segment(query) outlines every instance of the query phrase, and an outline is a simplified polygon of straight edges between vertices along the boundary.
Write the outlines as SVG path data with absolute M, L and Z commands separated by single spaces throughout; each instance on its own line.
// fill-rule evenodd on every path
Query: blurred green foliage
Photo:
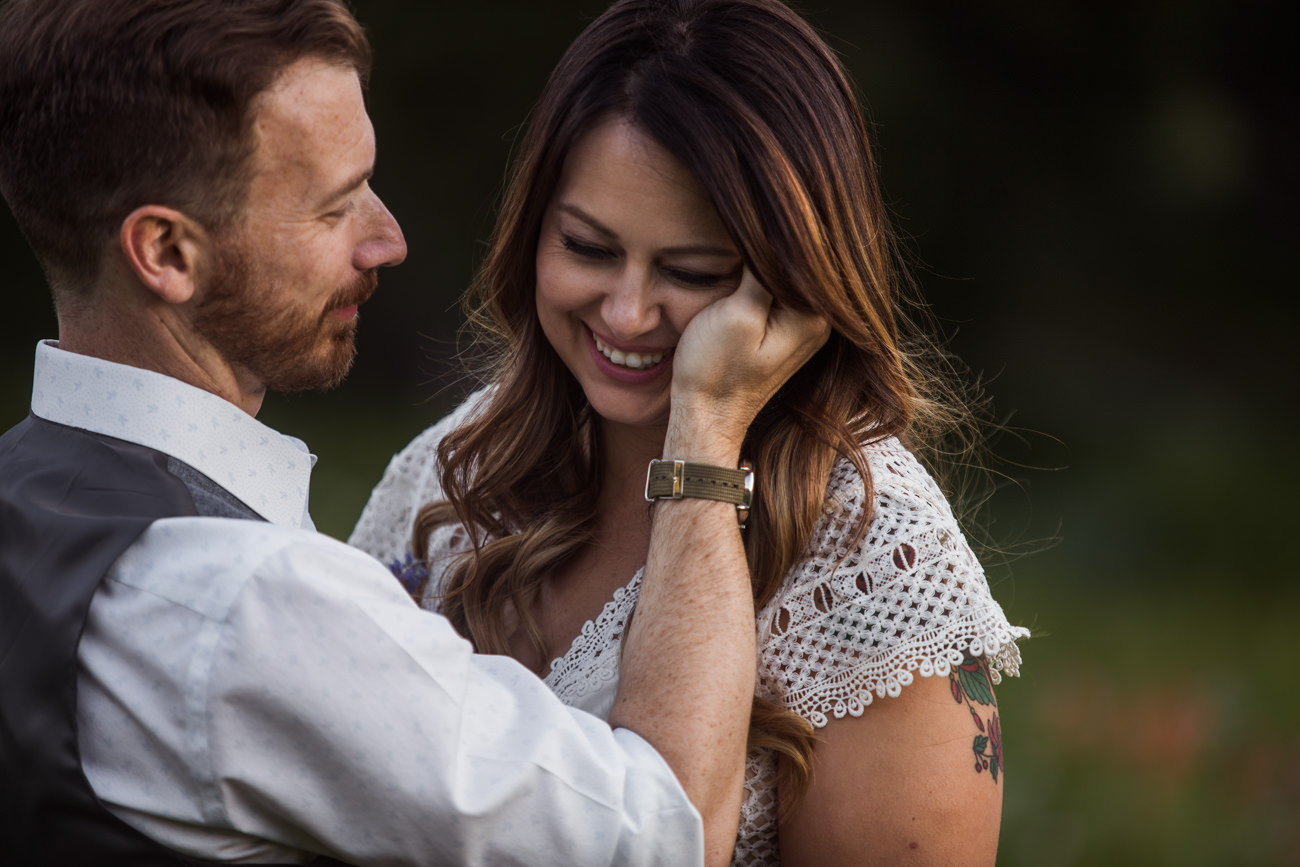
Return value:
M 1007 865 L 1300 865 L 1300 708 L 1290 635 L 1300 596 L 1289 555 L 1300 480 L 1290 438 L 1298 372 L 1292 341 L 1298 180 L 1294 75 L 1283 3 L 1221 0 L 956 4 L 823 0 L 801 4 L 841 53 L 869 105 L 886 190 L 925 294 L 960 356 L 986 376 L 999 413 L 1024 434 L 996 443 L 1010 481 L 981 512 L 980 532 L 1008 554 L 989 556 L 994 589 L 1012 621 L 1033 627 L 1022 677 L 999 688 L 1006 755 L 1006 801 L 1000 863 Z M 377 53 L 369 100 L 381 147 L 375 186 L 403 225 L 412 253 L 364 310 L 360 360 L 348 384 L 330 395 L 271 396 L 262 419 L 308 440 L 321 458 L 313 483 L 313 511 L 322 530 L 345 537 L 388 458 L 470 386 L 455 361 L 459 300 L 486 236 L 511 143 L 551 65 L 604 2 L 501 0 L 456 4 L 357 0 Z M 25 413 L 33 341 L 56 331 L 39 272 L 6 210 L 0 216 L 8 315 L 0 318 L 0 427 Z

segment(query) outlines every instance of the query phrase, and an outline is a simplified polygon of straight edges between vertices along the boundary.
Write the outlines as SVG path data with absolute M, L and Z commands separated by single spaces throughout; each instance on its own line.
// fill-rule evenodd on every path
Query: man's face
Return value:
M 259 100 L 256 108 L 254 169 L 241 220 L 216 238 L 216 260 L 196 299 L 194 326 L 249 387 L 283 391 L 331 387 L 341 382 L 353 360 L 358 306 L 374 292 L 377 267 L 400 263 L 407 251 L 400 227 L 368 185 L 375 158 L 374 132 L 364 106 L 359 80 L 352 69 L 310 58 L 295 62 Z

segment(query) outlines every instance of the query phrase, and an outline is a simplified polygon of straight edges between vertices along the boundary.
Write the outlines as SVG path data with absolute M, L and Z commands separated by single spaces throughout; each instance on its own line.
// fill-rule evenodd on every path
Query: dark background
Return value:
M 826 1 L 801 6 L 842 55 L 868 103 L 888 197 L 926 295 L 956 351 L 986 380 L 1000 418 L 1020 433 L 995 440 L 1008 482 L 978 518 L 994 589 L 1013 621 L 1033 627 L 1022 678 L 1001 688 L 1007 758 L 1002 864 L 1300 864 L 1300 705 L 1294 640 L 1297 461 L 1290 447 L 1296 396 L 1294 256 L 1297 250 L 1296 88 L 1287 54 L 1295 32 L 1282 2 L 886 3 Z M 312 508 L 323 530 L 345 537 L 390 454 L 440 415 L 466 386 L 454 360 L 460 295 L 482 250 L 511 144 L 549 69 L 582 26 L 603 8 L 602 0 L 489 0 L 463 4 L 356 2 L 377 51 L 369 102 L 381 145 L 375 186 L 406 230 L 408 263 L 382 275 L 380 293 L 364 308 L 360 359 L 347 385 L 330 395 L 271 396 L 261 418 L 309 440 L 320 457 Z M 39 270 L 6 210 L 0 217 L 7 315 L 0 317 L 0 428 L 25 414 L 33 342 L 57 331 Z

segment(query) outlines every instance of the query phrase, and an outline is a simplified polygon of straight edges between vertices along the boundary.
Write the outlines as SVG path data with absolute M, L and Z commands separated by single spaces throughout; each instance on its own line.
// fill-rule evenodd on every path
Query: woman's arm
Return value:
M 995 861 L 1002 802 L 1002 746 L 996 704 L 986 662 L 969 660 L 946 677 L 919 677 L 896 697 L 877 698 L 858 718 L 833 719 L 818 733 L 813 782 L 792 817 L 780 825 L 781 860 L 785 867 L 852 865 L 992 865 Z
M 785 865 L 818 864 L 992 864 L 995 858 L 1002 798 L 1001 737 L 993 686 L 1003 674 L 1018 675 L 1020 656 L 1015 642 L 1030 633 L 1008 623 L 937 485 L 911 454 L 894 440 L 863 447 L 872 482 L 869 488 L 845 461 L 832 476 L 826 517 L 809 546 L 817 554 L 791 572 L 787 584 L 765 611 L 771 623 L 762 640 L 760 680 L 816 728 L 820 741 L 813 752 L 813 779 L 803 801 L 779 828 Z M 866 507 L 869 490 L 871 520 L 859 544 L 845 557 L 841 538 Z
M 706 500 L 662 500 L 656 505 L 650 550 L 636 612 L 625 640 L 618 694 L 609 723 L 634 730 L 654 746 L 672 768 L 704 821 L 706 865 L 726 865 L 734 848 L 742 793 L 747 722 L 752 699 L 755 658 L 753 596 L 734 506 Z M 671 417 L 663 457 L 736 467 L 746 429 L 766 400 L 825 342 L 830 328 L 823 319 L 773 307 L 771 298 L 747 270 L 738 291 L 697 315 L 683 335 L 674 358 Z

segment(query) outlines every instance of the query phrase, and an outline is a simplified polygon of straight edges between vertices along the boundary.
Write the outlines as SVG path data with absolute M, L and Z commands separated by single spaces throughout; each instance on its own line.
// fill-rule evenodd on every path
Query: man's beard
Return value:
M 241 368 L 256 377 L 268 390 L 283 392 L 333 388 L 343 382 L 355 358 L 356 317 L 344 320 L 334 315 L 335 310 L 365 302 L 377 287 L 377 273 L 374 269 L 360 274 L 353 282 L 338 289 L 320 311 L 305 310 L 292 303 L 291 290 L 274 284 L 261 275 L 240 243 L 222 244 L 206 295 L 195 311 L 195 325 L 230 366 Z

